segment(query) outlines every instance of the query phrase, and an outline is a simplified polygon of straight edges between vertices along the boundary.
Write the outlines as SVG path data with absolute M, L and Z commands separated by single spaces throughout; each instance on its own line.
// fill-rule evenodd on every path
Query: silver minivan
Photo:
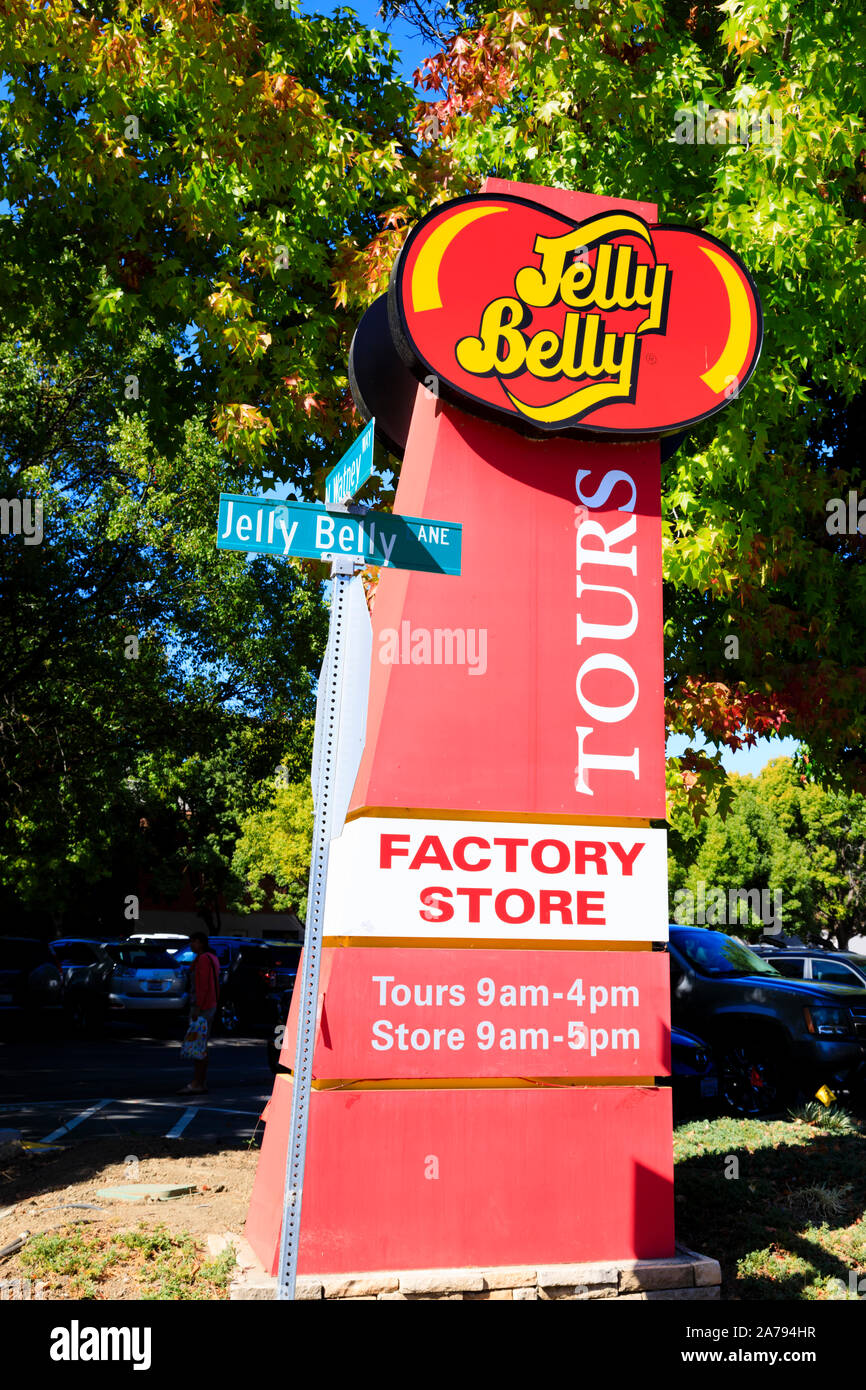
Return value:
M 113 950 L 117 959 L 112 978 L 109 999 L 111 1012 L 142 1013 L 158 1012 L 184 1014 L 189 1006 L 189 970 L 159 944 L 143 942 L 129 942 Z

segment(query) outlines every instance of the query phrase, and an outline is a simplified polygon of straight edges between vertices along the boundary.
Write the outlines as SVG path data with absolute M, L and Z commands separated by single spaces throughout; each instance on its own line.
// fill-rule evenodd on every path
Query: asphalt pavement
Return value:
M 64 1139 L 150 1135 L 177 1138 L 238 1140 L 261 1133 L 260 1115 L 271 1093 L 273 1079 L 267 1063 L 265 1041 L 258 1038 L 213 1038 L 209 1044 L 208 1095 L 200 1098 L 179 1096 L 175 1093 L 192 1078 L 192 1063 L 180 1057 L 180 1042 L 177 1038 L 153 1037 L 122 1025 L 110 1025 L 103 1036 L 92 1039 L 0 1038 L 0 1129 L 20 1130 L 23 1140 L 63 1143 Z

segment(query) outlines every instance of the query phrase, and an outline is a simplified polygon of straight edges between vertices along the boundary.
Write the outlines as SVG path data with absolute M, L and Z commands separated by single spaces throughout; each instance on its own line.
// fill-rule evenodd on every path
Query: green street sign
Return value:
M 377 512 L 354 515 L 329 512 L 323 505 L 221 494 L 218 519 L 217 548 L 328 560 L 338 557 L 361 557 L 367 564 L 458 576 L 461 571 L 462 528 L 460 524 Z
M 373 453 L 375 420 L 372 419 L 329 474 L 326 480 L 325 502 L 328 507 L 338 506 L 353 498 L 373 473 Z

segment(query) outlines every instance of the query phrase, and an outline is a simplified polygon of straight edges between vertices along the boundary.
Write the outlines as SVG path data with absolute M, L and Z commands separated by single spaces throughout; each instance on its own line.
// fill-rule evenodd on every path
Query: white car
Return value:
M 145 943 L 158 943 L 168 954 L 172 955 L 189 947 L 190 939 L 188 935 L 169 933 L 134 933 L 128 938 L 128 942 Z

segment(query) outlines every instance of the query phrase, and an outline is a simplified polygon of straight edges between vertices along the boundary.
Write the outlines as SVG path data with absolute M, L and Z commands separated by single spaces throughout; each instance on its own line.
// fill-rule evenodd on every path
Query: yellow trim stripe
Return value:
M 365 806 L 351 811 L 346 815 L 346 823 L 363 818 L 431 819 L 446 821 L 465 821 L 586 826 L 650 829 L 650 820 L 645 818 L 576 816 L 571 815 L 468 810 L 443 810 L 439 809 Z
M 322 943 L 324 947 L 402 947 L 444 949 L 472 949 L 559 950 L 604 951 L 652 951 L 653 942 L 649 941 L 614 941 L 506 939 L 454 938 L 386 937 L 325 936 Z

